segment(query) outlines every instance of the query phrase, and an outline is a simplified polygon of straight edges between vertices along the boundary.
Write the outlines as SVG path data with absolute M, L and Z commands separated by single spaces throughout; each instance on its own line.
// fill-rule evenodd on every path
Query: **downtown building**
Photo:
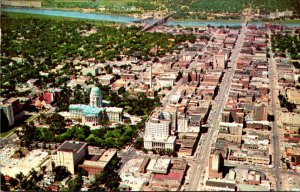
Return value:
M 24 111 L 22 110 L 22 106 L 18 98 L 13 98 L 13 97 L 8 99 L 2 98 L 0 98 L 0 108 L 1 114 L 2 114 L 0 119 L 8 118 L 7 119 L 9 127 L 10 126 L 11 126 L 18 120 L 24 116 Z M 3 121 L 5 120 L 0 120 Z M 5 128 L 0 128 L 3 129 Z M 5 117 L 4 115 L 5 113 Z
M 51 156 L 51 161 L 54 162 L 55 166 L 65 166 L 71 174 L 74 174 L 77 166 L 85 157 L 87 153 L 88 149 L 87 143 L 83 142 L 75 141 L 65 141 Z
M 145 125 L 144 144 L 144 148 L 150 150 L 152 149 L 157 150 L 169 150 L 174 151 L 175 149 L 176 140 L 176 136 L 172 136 L 170 135 L 171 129 L 171 125 L 172 119 L 167 116 L 165 116 L 163 112 L 159 110 L 154 110 L 156 111 L 153 111 L 149 118 L 146 122 Z

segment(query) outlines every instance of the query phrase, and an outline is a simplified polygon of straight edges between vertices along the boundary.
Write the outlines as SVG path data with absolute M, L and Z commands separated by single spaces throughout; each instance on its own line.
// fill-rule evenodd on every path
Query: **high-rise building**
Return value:
M 212 154 L 210 154 L 209 161 L 209 178 L 222 178 L 223 176 L 221 169 L 223 165 L 223 158 L 221 153 L 219 152 L 221 151 L 216 150 L 215 152 L 214 150 Z
M 51 156 L 51 161 L 55 163 L 55 166 L 65 166 L 71 174 L 74 174 L 75 172 L 76 167 L 80 161 L 81 162 L 83 160 L 87 153 L 87 149 L 88 149 L 87 143 L 83 142 L 75 141 L 65 141 Z
M 6 104 L 2 104 L 1 106 L 8 120 L 9 124 L 9 126 L 13 125 L 15 120 L 14 121 L 14 117 L 12 105 L 11 103 L 4 103 Z
M 155 110 L 150 116 L 146 123 L 145 124 L 144 145 L 145 148 L 151 150 L 151 149 L 160 150 L 164 150 L 168 149 L 173 151 L 175 148 L 176 137 L 170 135 L 171 123 L 171 118 L 167 119 L 165 118 L 163 113 L 159 110 Z
M 225 54 L 223 53 L 218 53 L 214 55 L 213 60 L 213 68 L 216 69 L 224 69 L 225 67 Z
M 1 122 L 0 127 L 0 128 L 2 132 L 9 130 L 9 122 L 7 117 L 2 107 L 0 105 L 0 113 L 1 111 L 0 118 L 0 124 Z
M 263 104 L 259 105 L 254 105 L 253 116 L 253 120 L 256 121 L 267 121 L 268 113 L 268 108 Z
M 21 105 L 18 98 L 11 98 L 7 99 L 1 98 L 0 103 L 0 105 L 6 116 L 8 120 L 9 124 L 9 126 L 13 125 L 15 121 L 23 116 Z

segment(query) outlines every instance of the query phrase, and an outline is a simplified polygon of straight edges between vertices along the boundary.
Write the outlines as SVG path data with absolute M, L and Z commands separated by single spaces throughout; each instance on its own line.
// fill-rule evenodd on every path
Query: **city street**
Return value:
M 223 80 L 224 84 L 221 85 L 218 95 L 219 95 L 218 99 L 213 107 L 212 111 L 209 116 L 209 124 L 211 125 L 206 137 L 198 147 L 195 154 L 197 154 L 195 163 L 192 166 L 191 180 L 189 185 L 187 191 L 193 191 L 202 190 L 201 187 L 203 185 L 205 176 L 205 170 L 208 166 L 208 157 L 209 159 L 211 145 L 215 142 L 219 126 L 219 118 L 227 101 L 230 88 L 232 79 L 235 71 L 236 66 L 235 64 L 237 61 L 241 48 L 243 44 L 245 34 L 247 19 L 242 27 L 241 32 L 236 42 L 236 48 L 232 51 L 231 61 L 233 64 L 232 68 L 228 69 L 225 73 Z
M 282 178 L 280 169 L 282 168 L 281 164 L 280 141 L 279 142 L 280 136 L 278 130 L 277 121 L 279 121 L 279 118 L 277 114 L 276 106 L 276 102 L 278 99 L 278 95 L 275 93 L 277 85 L 278 80 L 275 74 L 276 72 L 276 64 L 274 60 L 274 55 L 271 48 L 271 40 L 269 39 L 268 47 L 270 51 L 269 65 L 270 85 L 271 102 L 271 106 L 272 112 L 275 118 L 275 119 L 272 123 L 273 140 L 274 158 L 275 179 L 276 181 L 276 191 L 281 191 Z M 269 30 L 269 37 L 271 36 L 271 32 Z
M 15 141 L 14 140 L 19 137 L 16 135 L 18 134 L 14 133 L 12 134 L 7 137 L 1 139 L 1 145 L 15 144 Z

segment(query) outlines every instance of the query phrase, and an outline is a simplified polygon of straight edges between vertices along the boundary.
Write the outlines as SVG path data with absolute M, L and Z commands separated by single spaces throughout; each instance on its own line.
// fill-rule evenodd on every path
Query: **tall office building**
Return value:
M 83 142 L 75 141 L 66 141 L 51 155 L 51 159 L 55 164 L 55 166 L 64 166 L 69 170 L 71 174 L 74 174 L 75 172 L 76 166 L 77 166 L 79 162 L 83 160 L 87 153 L 87 149 L 88 149 L 87 143 Z
M 221 151 L 216 150 L 215 152 L 214 150 L 212 154 L 210 154 L 209 161 L 209 178 L 222 178 L 222 173 L 221 169 L 223 165 L 223 158 L 221 153 L 219 152 Z
M 170 119 L 165 119 L 164 114 L 159 110 L 155 110 L 150 116 L 145 125 L 144 144 L 144 148 L 151 150 L 151 149 L 160 150 L 164 150 L 168 149 L 173 151 L 175 148 L 176 137 L 170 135 L 171 121 Z
M 258 105 L 258 104 L 254 106 L 253 113 L 253 120 L 258 121 L 267 121 L 268 114 L 268 110 L 267 106 L 263 105 L 265 104 Z
M 224 69 L 225 67 L 225 54 L 223 53 L 216 53 L 215 55 L 214 53 L 213 62 L 213 68 L 216 69 Z
M 23 113 L 22 112 L 22 108 L 18 98 L 13 98 L 13 97 L 8 99 L 2 98 L 1 98 L 0 102 L 0 106 L 4 112 L 8 120 L 9 124 L 9 126 L 13 125 L 16 120 L 20 118 L 25 114 Z

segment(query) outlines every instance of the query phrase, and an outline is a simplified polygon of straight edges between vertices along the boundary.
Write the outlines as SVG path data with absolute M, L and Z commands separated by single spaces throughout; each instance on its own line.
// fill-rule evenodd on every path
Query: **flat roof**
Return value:
M 62 151 L 71 152 L 78 153 L 83 147 L 87 145 L 87 143 L 78 141 L 65 141 L 58 149 L 58 151 Z
M 244 184 L 238 184 L 237 186 L 239 191 L 269 191 L 269 189 L 267 187 L 263 186 L 256 185 Z
M 99 161 L 104 162 L 109 162 L 112 158 L 117 152 L 115 149 L 110 149 L 106 151 L 105 151 L 101 157 L 100 157 Z

